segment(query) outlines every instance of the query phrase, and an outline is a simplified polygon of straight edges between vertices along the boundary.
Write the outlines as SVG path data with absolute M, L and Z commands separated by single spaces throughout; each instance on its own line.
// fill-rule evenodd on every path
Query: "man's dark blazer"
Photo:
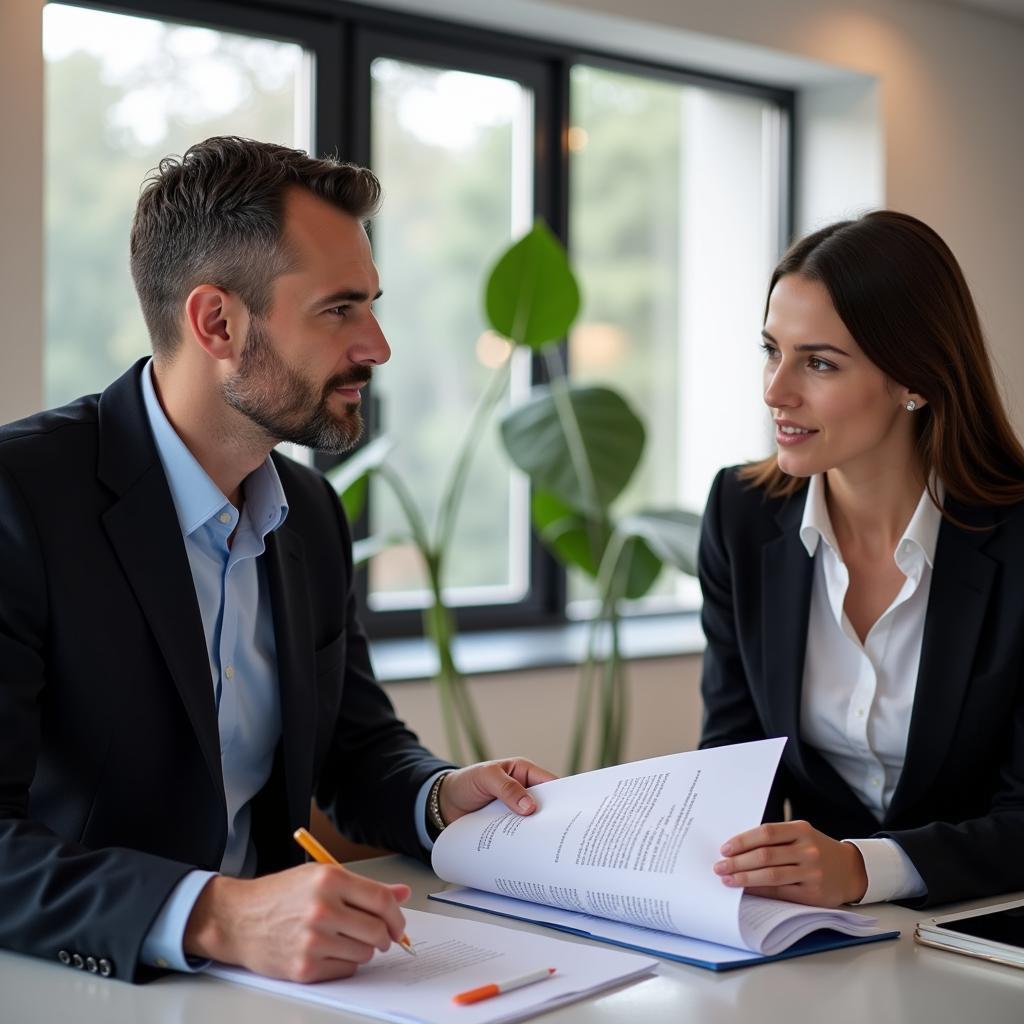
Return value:
M 102 393 L 0 429 L 0 947 L 58 960 L 60 952 L 106 962 L 115 976 L 135 979 L 143 938 L 173 887 L 193 867 L 218 870 L 225 848 L 227 825 L 215 703 L 203 628 L 180 527 L 143 407 L 139 363 Z M 354 615 L 350 537 L 338 500 L 320 474 L 273 454 L 290 507 L 286 522 L 267 539 L 266 558 L 278 660 L 282 730 L 271 779 L 254 801 L 253 832 L 260 874 L 296 864 L 303 858 L 290 833 L 308 822 L 311 796 L 355 839 L 420 856 L 413 809 L 420 786 L 445 763 L 433 758 L 401 723 L 372 675 L 366 639 Z
M 703 624 L 707 639 L 702 684 L 705 712 L 702 747 L 780 736 L 789 737 L 765 820 L 783 820 L 783 801 L 789 799 L 793 814 L 835 838 L 890 837 L 906 851 L 928 887 L 927 896 L 912 903 L 921 906 L 1024 889 L 1024 507 L 970 509 L 947 499 L 946 510 L 970 530 L 943 519 L 938 537 L 903 773 L 885 817 L 880 823 L 821 755 L 799 738 L 799 718 L 813 567 L 799 536 L 807 487 L 787 499 L 772 499 L 738 478 L 736 468 L 720 471 L 712 487 L 703 524 L 699 569 L 704 597 Z

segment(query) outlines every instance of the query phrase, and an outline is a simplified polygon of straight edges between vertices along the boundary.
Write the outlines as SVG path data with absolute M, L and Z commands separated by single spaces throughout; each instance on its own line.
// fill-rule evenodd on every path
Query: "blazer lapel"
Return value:
M 978 548 L 993 536 L 994 513 L 991 509 L 971 510 L 946 503 L 958 520 L 982 529 L 964 530 L 945 520 L 941 525 L 937 545 L 903 771 L 885 819 L 894 819 L 931 785 L 953 738 L 961 705 L 969 682 L 995 576 L 996 563 Z
M 315 649 L 304 546 L 301 539 L 285 524 L 268 537 L 266 554 L 273 612 L 282 714 L 282 739 L 286 797 L 291 828 L 308 825 L 313 782 L 312 774 L 316 719 L 315 670 Z
M 782 531 L 781 535 L 765 544 L 762 549 L 762 650 L 769 735 L 799 736 L 799 715 L 814 561 L 808 556 L 798 534 L 804 503 L 799 497 L 788 500 L 775 517 Z M 802 744 L 794 739 L 787 747 L 784 757 L 794 765 L 803 768 Z
M 105 390 L 100 399 L 98 476 L 119 498 L 102 516 L 104 527 L 179 692 L 209 771 L 215 792 L 223 802 L 224 794 L 216 707 L 201 617 L 184 544 L 169 488 L 150 433 L 139 386 L 140 362 Z
M 815 788 L 827 799 L 848 804 L 850 812 L 863 808 L 845 782 L 823 756 L 800 740 L 800 714 L 814 568 L 814 559 L 808 555 L 799 535 L 805 501 L 790 499 L 776 515 L 782 534 L 763 546 L 762 552 L 763 666 L 767 690 L 768 734 L 791 737 L 783 753 L 783 761 L 803 779 L 804 784 Z

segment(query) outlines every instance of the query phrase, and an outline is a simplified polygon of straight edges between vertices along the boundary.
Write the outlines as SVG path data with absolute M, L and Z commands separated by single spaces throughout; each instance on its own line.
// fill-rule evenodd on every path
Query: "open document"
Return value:
M 750 896 L 721 884 L 712 869 L 724 840 L 760 823 L 785 740 L 773 739 L 653 758 L 557 780 L 532 789 L 540 810 L 530 817 L 520 817 L 496 802 L 455 822 L 441 834 L 433 849 L 432 866 L 440 878 L 469 888 L 434 894 L 433 898 L 519 918 L 701 965 L 719 968 L 891 936 L 877 931 L 875 919 L 844 911 L 815 908 Z M 829 929 L 828 935 L 804 939 L 819 929 Z
M 395 943 L 387 953 L 378 953 L 351 978 L 305 985 L 263 977 L 240 968 L 215 963 L 206 973 L 277 994 L 402 1024 L 499 1024 L 520 1020 L 651 973 L 657 962 L 649 958 L 531 935 L 488 924 L 405 909 L 407 930 L 417 955 L 411 958 Z M 471 1005 L 457 1006 L 452 1002 L 455 994 L 552 966 L 556 970 L 548 979 Z

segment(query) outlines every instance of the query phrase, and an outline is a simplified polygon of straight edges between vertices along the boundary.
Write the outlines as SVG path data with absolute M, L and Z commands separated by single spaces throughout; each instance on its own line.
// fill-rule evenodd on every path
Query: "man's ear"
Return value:
M 240 356 L 248 326 L 248 313 L 246 307 L 235 294 L 210 284 L 202 284 L 195 287 L 188 296 L 185 303 L 186 322 L 189 334 L 208 355 L 215 359 L 236 359 Z

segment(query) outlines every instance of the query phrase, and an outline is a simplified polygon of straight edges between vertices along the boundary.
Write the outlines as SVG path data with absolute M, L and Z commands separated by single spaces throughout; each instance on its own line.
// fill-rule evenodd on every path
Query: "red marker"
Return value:
M 453 998 L 453 1002 L 459 1005 L 469 1005 L 534 983 L 548 978 L 555 973 L 556 968 L 547 968 L 531 972 L 515 978 L 501 982 L 489 984 L 457 994 Z

